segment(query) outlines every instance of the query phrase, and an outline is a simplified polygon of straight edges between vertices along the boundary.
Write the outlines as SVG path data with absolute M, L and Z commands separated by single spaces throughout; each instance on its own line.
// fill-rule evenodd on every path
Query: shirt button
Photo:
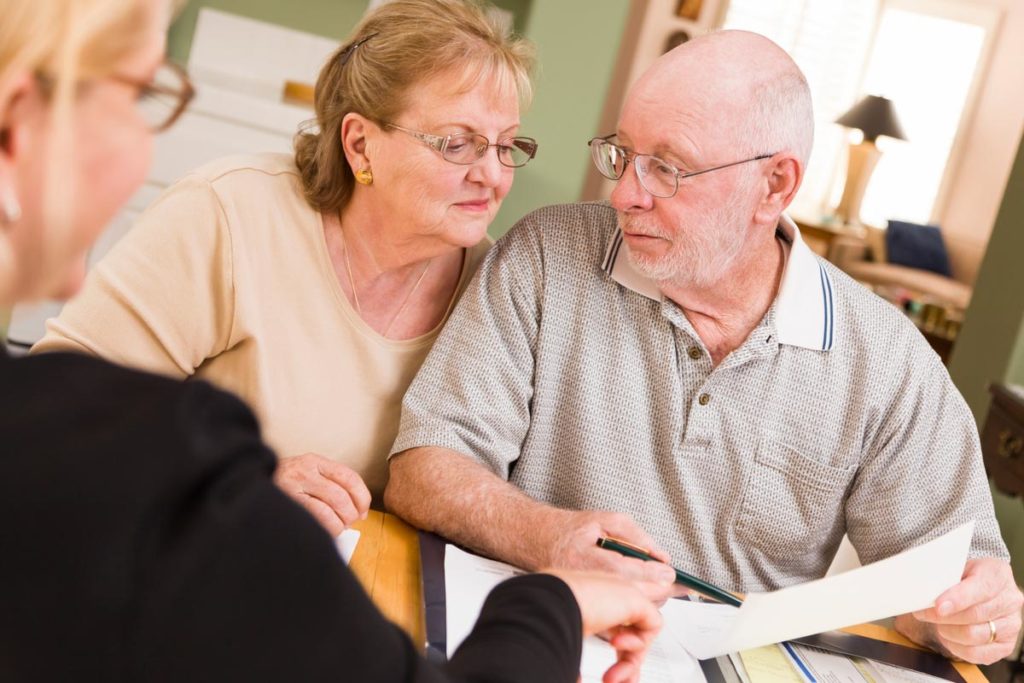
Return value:
M 701 406 L 705 406 L 709 403 L 711 398 L 709 394 L 705 393 L 700 395 L 698 401 Z
M 700 348 L 696 346 L 690 346 L 688 350 L 688 354 L 690 358 L 695 360 L 700 358 L 702 354 Z

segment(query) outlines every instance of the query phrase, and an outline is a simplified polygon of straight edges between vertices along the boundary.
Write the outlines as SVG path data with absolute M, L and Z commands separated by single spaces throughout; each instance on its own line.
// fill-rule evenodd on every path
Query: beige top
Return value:
M 396 436 L 401 399 L 436 338 L 438 329 L 418 338 L 397 342 L 384 338 L 362 321 L 340 288 L 327 250 L 321 216 L 304 199 L 298 174 L 290 155 L 268 154 L 221 159 L 195 171 L 171 187 L 140 218 L 136 226 L 91 273 L 82 292 L 47 324 L 48 332 L 32 351 L 82 350 L 119 363 L 176 377 L 205 379 L 244 398 L 260 417 L 266 439 L 282 457 L 312 451 L 350 466 L 362 476 L 378 504 L 386 481 L 386 457 Z M 467 252 L 456 294 L 460 296 L 490 243 L 486 241 Z

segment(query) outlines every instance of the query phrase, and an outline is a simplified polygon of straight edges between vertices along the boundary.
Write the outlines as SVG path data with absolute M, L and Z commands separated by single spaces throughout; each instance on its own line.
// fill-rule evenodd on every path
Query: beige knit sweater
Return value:
M 438 330 L 408 341 L 385 340 L 361 320 L 340 288 L 327 251 L 320 214 L 305 202 L 296 168 L 288 155 L 267 154 L 223 159 L 196 170 L 167 190 L 141 217 L 133 229 L 91 273 L 82 292 L 47 324 L 48 332 L 32 351 L 81 350 L 120 363 L 176 377 L 205 379 L 244 398 L 260 417 L 266 439 L 282 457 L 312 451 L 346 464 L 361 474 L 378 504 L 386 481 L 386 457 L 396 435 L 402 397 L 437 336 Z M 486 242 L 468 251 L 456 297 L 461 294 L 490 243 Z

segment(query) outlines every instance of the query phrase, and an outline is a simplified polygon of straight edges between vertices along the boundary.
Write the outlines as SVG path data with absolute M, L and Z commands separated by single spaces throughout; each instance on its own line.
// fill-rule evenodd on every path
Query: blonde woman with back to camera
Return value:
M 49 327 L 35 351 L 74 350 L 178 378 L 200 377 L 241 396 L 259 415 L 267 440 L 283 456 L 275 481 L 335 535 L 364 515 L 372 499 L 379 502 L 387 476 L 386 456 L 396 434 L 401 398 L 487 248 L 486 230 L 512 185 L 514 170 L 535 156 L 537 142 L 519 134 L 520 103 L 530 100 L 531 47 L 521 39 L 505 36 L 477 4 L 455 0 L 394 0 L 369 13 L 322 70 L 316 85 L 316 126 L 297 135 L 294 155 L 264 154 L 223 159 L 192 172 L 162 195 L 90 276 L 83 291 Z
M 566 572 L 520 576 L 495 588 L 469 638 L 443 667 L 427 662 L 408 638 L 376 610 L 320 525 L 272 482 L 275 454 L 260 441 L 256 420 L 244 403 L 202 381 L 182 382 L 123 368 L 80 354 L 56 353 L 12 360 L 0 350 L 0 549 L 0 680 L 9 681 L 353 680 L 358 681 L 576 681 L 582 634 L 608 632 L 619 654 L 605 681 L 636 681 L 643 656 L 661 621 L 649 598 L 665 598 L 668 587 L 632 584 L 601 575 Z M 85 254 L 99 233 L 145 178 L 154 132 L 168 127 L 186 106 L 192 92 L 186 76 L 162 62 L 169 6 L 160 0 L 0 0 L 0 306 L 75 292 L 81 284 Z

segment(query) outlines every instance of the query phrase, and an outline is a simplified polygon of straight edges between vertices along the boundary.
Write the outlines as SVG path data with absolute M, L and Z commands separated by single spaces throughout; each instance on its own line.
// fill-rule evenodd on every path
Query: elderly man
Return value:
M 810 251 L 784 212 L 800 185 L 811 147 L 813 122 L 807 82 L 789 56 L 767 39 L 747 32 L 721 32 L 686 43 L 657 61 L 629 92 L 616 133 L 590 142 L 600 172 L 618 181 L 609 205 L 596 203 L 549 207 L 527 216 L 493 248 L 405 398 L 400 434 L 393 451 L 385 504 L 412 523 L 525 568 L 590 566 L 649 578 L 667 567 L 623 558 L 594 545 L 599 535 L 621 537 L 737 592 L 771 589 L 823 575 L 845 532 L 864 562 L 874 562 L 975 518 L 975 538 L 963 581 L 942 595 L 934 608 L 896 619 L 904 634 L 967 660 L 986 663 L 1010 653 L 1020 626 L 1021 595 L 1013 580 L 987 488 L 974 421 L 939 360 L 905 317 Z

